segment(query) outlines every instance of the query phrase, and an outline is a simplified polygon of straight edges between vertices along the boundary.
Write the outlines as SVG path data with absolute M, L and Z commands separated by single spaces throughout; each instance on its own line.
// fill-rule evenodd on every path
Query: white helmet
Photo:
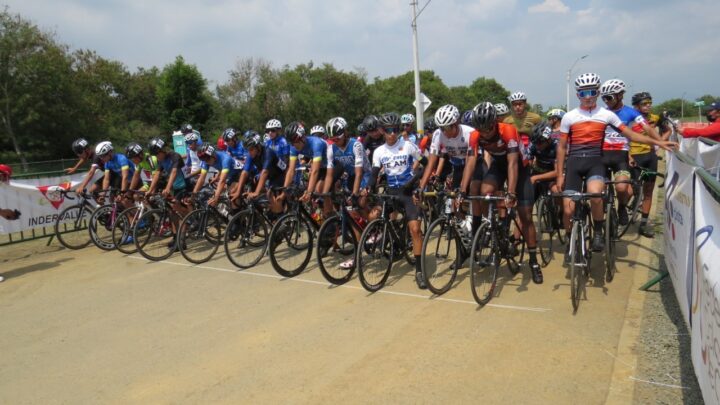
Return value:
M 95 150 L 95 154 L 98 156 L 103 156 L 108 154 L 108 153 L 113 151 L 113 146 L 111 142 L 107 141 L 104 141 L 97 144 Z
M 325 128 L 321 125 L 316 125 L 311 128 L 310 133 L 312 135 L 318 134 L 325 135 Z
M 413 114 L 407 113 L 408 114 L 403 114 L 401 117 L 401 124 L 411 124 L 415 122 L 415 118 Z
M 508 101 L 511 103 L 517 101 L 527 101 L 527 97 L 526 97 L 525 93 L 519 91 L 513 93 L 508 97 Z
M 186 143 L 188 143 L 197 142 L 199 139 L 198 133 L 194 131 L 190 131 L 192 132 L 187 133 L 184 138 Z
M 326 125 L 327 129 L 327 134 L 330 139 L 337 137 L 342 136 L 346 133 L 347 123 L 345 119 L 341 117 L 336 117 L 329 120 Z
M 445 127 L 457 123 L 460 117 L 459 111 L 457 107 L 451 104 L 447 104 L 439 108 L 435 114 L 435 121 L 438 127 Z
M 585 73 L 578 76 L 575 81 L 575 86 L 576 90 L 589 89 L 597 89 L 600 85 L 600 78 L 597 74 L 593 73 Z
M 622 80 L 618 79 L 610 79 L 602 84 L 600 88 L 600 92 L 601 96 L 618 94 L 626 90 L 626 85 Z
M 282 129 L 282 125 L 280 121 L 276 119 L 270 119 L 266 124 L 266 130 L 275 129 L 279 130 Z
M 497 116 L 501 116 L 504 115 L 509 114 L 509 109 L 507 105 L 503 103 L 498 103 L 493 105 L 496 111 Z

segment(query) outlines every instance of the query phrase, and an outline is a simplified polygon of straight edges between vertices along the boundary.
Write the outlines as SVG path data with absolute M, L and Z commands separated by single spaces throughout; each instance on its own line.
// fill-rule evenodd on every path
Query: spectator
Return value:
M 709 105 L 706 109 L 708 121 L 712 122 L 709 126 L 702 128 L 686 128 L 681 130 L 681 135 L 687 138 L 705 137 L 716 141 L 720 141 L 720 120 L 717 119 L 720 117 L 720 100 L 717 100 Z

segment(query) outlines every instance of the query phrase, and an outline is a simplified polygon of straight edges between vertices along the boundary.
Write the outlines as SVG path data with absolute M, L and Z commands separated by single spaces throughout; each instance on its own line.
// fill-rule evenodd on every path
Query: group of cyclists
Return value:
M 517 213 L 518 235 L 527 245 L 529 271 L 534 283 L 543 283 L 543 274 L 537 258 L 537 233 L 533 219 L 533 207 L 540 188 L 554 192 L 577 192 L 602 193 L 611 175 L 616 180 L 631 179 L 636 167 L 658 170 L 656 148 L 670 150 L 678 145 L 668 140 L 670 131 L 658 124 L 659 117 L 651 113 L 652 99 L 648 92 L 632 95 L 632 107 L 623 104 L 626 86 L 619 78 L 602 83 L 597 73 L 584 73 L 574 81 L 579 107 L 567 112 L 552 108 L 544 118 L 528 110 L 527 96 L 522 92 L 513 92 L 508 98 L 509 105 L 481 102 L 463 113 L 455 105 L 443 105 L 424 124 L 424 133 L 417 133 L 414 115 L 390 113 L 366 116 L 355 131 L 343 117 L 333 117 L 324 125 L 307 126 L 298 120 L 283 126 L 277 118 L 268 120 L 263 135 L 251 129 L 243 133 L 228 127 L 216 142 L 206 142 L 189 123 L 180 128 L 187 147 L 186 157 L 180 156 L 163 138 L 153 138 L 146 147 L 133 142 L 120 152 L 107 140 L 92 146 L 86 139 L 76 139 L 71 147 L 79 159 L 71 173 L 90 161 L 90 169 L 76 191 L 120 190 L 116 202 L 129 207 L 133 202 L 132 190 L 142 190 L 147 195 L 161 193 L 181 216 L 191 211 L 191 197 L 210 185 L 213 190 L 207 204 L 215 207 L 225 195 L 235 209 L 246 199 L 267 198 L 267 217 L 273 222 L 287 210 L 290 188 L 302 182 L 303 191 L 296 199 L 304 204 L 315 200 L 317 195 L 346 189 L 358 220 L 365 224 L 380 216 L 380 209 L 371 197 L 379 187 L 394 197 L 395 210 L 403 215 L 412 243 L 417 287 L 428 288 L 420 259 L 423 237 L 421 222 L 423 191 L 439 185 L 455 192 L 454 211 L 460 210 L 465 200 L 470 200 L 471 232 L 479 230 L 488 202 L 468 197 L 480 195 L 502 195 L 501 213 L 511 209 Z M 604 211 L 601 197 L 591 199 L 593 232 L 592 251 L 603 250 Z M 645 182 L 639 234 L 653 238 L 652 226 L 648 225 L 654 182 Z M 627 207 L 633 188 L 619 182 L 616 186 L 618 218 L 623 225 L 629 221 Z M 562 199 L 562 225 L 569 234 L 574 204 L 571 199 Z M 326 218 L 336 209 L 332 198 L 324 198 L 318 205 Z M 339 265 L 350 270 L 355 264 L 355 256 Z M 104 176 L 90 185 L 98 169 Z M 461 266 L 467 257 L 459 258 L 454 266 Z M 607 107 L 597 104 L 600 97 Z

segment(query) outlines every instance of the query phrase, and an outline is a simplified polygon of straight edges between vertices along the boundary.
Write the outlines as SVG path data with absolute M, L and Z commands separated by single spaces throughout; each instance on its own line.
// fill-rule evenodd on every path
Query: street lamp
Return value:
M 431 0 L 427 0 L 425 4 L 419 11 L 417 10 L 418 4 L 418 0 L 412 0 L 410 4 L 412 8 L 412 19 L 411 24 L 413 35 L 413 48 L 414 70 L 415 103 L 416 109 L 416 122 L 418 135 L 423 134 L 423 129 L 424 119 L 423 121 L 424 106 L 421 99 L 419 60 L 418 51 L 417 28 L 417 19 L 427 6 Z
M 575 60 L 575 61 L 567 71 L 566 81 L 567 85 L 566 90 L 566 111 L 569 111 L 570 89 L 570 80 L 572 71 L 578 62 L 588 57 L 590 55 L 583 55 Z

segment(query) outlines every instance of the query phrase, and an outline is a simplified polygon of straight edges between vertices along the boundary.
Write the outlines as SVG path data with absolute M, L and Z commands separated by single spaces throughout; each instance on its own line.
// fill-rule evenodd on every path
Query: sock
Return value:
M 604 220 L 600 220 L 598 221 L 594 221 L 594 231 L 600 233 L 602 233 L 604 228 Z
M 529 261 L 531 263 L 537 263 L 537 248 L 535 247 L 528 247 Z
M 421 256 L 419 255 L 415 255 L 415 269 L 416 273 L 420 273 L 421 271 Z
M 642 212 L 640 223 L 643 225 L 647 224 L 649 218 L 649 214 L 643 213 Z
M 473 236 L 475 233 L 479 228 L 482 222 L 482 216 L 473 216 L 472 219 L 472 228 Z

